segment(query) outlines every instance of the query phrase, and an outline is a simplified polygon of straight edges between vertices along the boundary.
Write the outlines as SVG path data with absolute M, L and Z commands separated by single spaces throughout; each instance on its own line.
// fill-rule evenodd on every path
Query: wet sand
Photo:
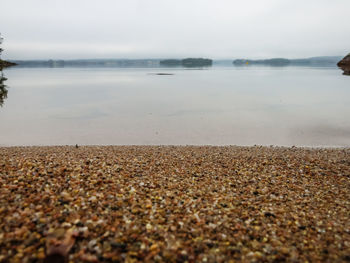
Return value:
M 339 262 L 350 261 L 350 149 L 326 149 L 259 147 L 126 146 L 64 147 L 18 147 L 0 148 L 0 262 L 48 262 L 54 257 L 73 262 L 186 262 L 236 262 Z

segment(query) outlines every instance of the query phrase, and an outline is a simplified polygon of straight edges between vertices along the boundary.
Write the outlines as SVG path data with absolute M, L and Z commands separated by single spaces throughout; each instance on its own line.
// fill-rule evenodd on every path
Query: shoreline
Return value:
M 113 261 L 142 262 L 166 261 L 211 262 L 227 262 L 231 260 L 247 262 L 272 262 L 281 261 L 294 262 L 317 261 L 336 262 L 350 260 L 350 148 L 328 148 L 216 146 L 78 146 L 29 146 L 25 147 L 0 147 L 0 262 L 44 261 L 55 255 L 74 262 L 109 262 Z
M 0 70 L 2 70 L 9 67 L 16 66 L 17 64 L 15 63 L 3 60 L 0 59 Z
M 84 144 L 82 145 L 78 145 L 78 147 L 92 148 L 101 147 L 147 147 L 151 148 L 155 147 L 172 148 L 176 147 L 177 148 L 186 148 L 190 147 L 199 148 L 203 147 L 216 148 L 229 148 L 227 147 L 236 148 L 258 148 L 281 149 L 316 149 L 314 150 L 323 149 L 330 149 L 339 150 L 350 149 L 350 145 L 348 146 L 342 146 L 336 145 L 332 146 L 328 145 L 312 146 L 314 145 L 291 145 L 293 146 L 285 145 L 234 145 L 236 144 L 230 145 L 225 144 L 221 145 L 216 145 L 212 144 L 208 145 L 202 144 L 122 144 L 118 145 L 112 144 L 111 145 L 107 144 L 100 144 L 102 145 L 94 144 Z M 3 148 L 54 148 L 73 147 L 77 146 L 73 144 L 61 145 L 8 145 L 0 144 L 0 149 Z

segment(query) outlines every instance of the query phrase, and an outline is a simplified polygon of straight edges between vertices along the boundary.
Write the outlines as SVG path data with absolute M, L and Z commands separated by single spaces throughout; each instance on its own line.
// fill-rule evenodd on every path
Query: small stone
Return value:
M 88 245 L 89 249 L 93 249 L 93 248 L 97 243 L 96 239 L 93 239 L 89 241 Z
M 149 223 L 147 223 L 146 228 L 147 231 L 149 231 L 153 229 L 152 225 Z
M 95 196 L 91 196 L 88 200 L 91 202 L 95 203 L 96 201 L 97 203 L 97 197 Z
M 158 245 L 157 244 L 153 244 L 150 248 L 150 251 L 153 251 L 158 249 Z

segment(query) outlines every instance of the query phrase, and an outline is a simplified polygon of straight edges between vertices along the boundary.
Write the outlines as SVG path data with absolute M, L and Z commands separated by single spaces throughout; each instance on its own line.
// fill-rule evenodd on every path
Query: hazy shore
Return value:
M 1 71 L 4 67 L 5 68 L 17 65 L 17 64 L 12 62 L 6 61 L 0 59 L 0 69 Z
M 83 147 L 64 146 L 58 147 L 0 147 L 0 262 L 24 262 L 43 261 L 48 254 L 65 254 L 73 262 L 120 262 L 155 261 L 222 262 L 231 260 L 269 262 L 283 261 L 294 262 L 337 262 L 350 260 L 350 149 L 261 147 L 167 146 L 90 146 Z

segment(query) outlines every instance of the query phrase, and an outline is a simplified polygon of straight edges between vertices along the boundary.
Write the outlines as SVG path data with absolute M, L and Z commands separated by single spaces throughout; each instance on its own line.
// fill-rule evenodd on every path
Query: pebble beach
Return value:
M 61 146 L 57 147 L 0 147 L 0 262 L 345 262 L 350 261 L 350 149 L 321 148 L 247 147 L 229 146 L 225 147 L 207 146 Z

